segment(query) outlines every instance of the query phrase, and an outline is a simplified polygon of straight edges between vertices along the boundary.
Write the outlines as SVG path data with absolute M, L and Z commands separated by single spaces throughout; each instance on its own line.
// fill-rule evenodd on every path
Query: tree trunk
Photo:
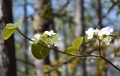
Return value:
M 15 54 L 14 39 L 13 34 L 8 40 L 4 41 L 1 36 L 0 37 L 0 76 L 16 76 L 16 65 Z M 13 23 L 12 12 L 12 1 L 10 0 L 0 0 L 0 5 L 2 13 L 0 14 L 2 14 L 0 18 L 0 34 L 0 36 L 3 29 L 5 26 L 5 24 L 9 23 Z
M 28 59 L 28 41 L 25 37 L 24 40 L 24 54 L 26 63 L 25 66 L 25 72 L 27 76 L 29 74 L 28 63 L 29 62 Z M 24 33 L 27 37 L 28 33 L 28 28 L 27 15 L 27 0 L 24 0 Z
M 101 29 L 102 27 L 101 23 L 102 21 L 101 6 L 101 4 L 100 0 L 95 0 L 96 8 L 96 12 L 97 22 L 95 26 L 95 28 Z
M 43 33 L 44 31 L 48 31 L 54 28 L 53 24 L 54 24 L 53 20 L 49 18 L 44 18 L 44 20 L 42 16 L 41 18 L 41 13 L 44 9 L 44 7 L 43 6 L 47 4 L 51 4 L 50 1 L 51 0 L 34 0 L 34 10 L 35 8 L 34 19 L 36 21 L 38 21 L 38 25 L 34 25 L 38 27 L 36 28 L 35 26 L 35 31 L 38 33 Z M 35 60 L 36 71 L 36 75 L 39 76 L 40 76 L 40 73 L 43 68 L 44 63 L 45 64 L 50 65 L 50 60 L 48 55 L 44 60 L 45 61 L 39 60 L 41 61 Z M 51 5 L 48 6 L 50 7 L 48 7 L 46 12 L 45 13 L 48 14 L 47 11 L 50 11 L 51 9 Z M 39 28 L 41 29 L 38 29 Z
M 77 38 L 85 35 L 84 31 L 85 33 L 84 28 L 85 30 L 84 20 L 84 8 L 83 3 L 84 5 L 84 0 L 74 0 L 76 1 L 75 4 L 75 9 L 76 7 L 75 14 L 75 20 L 76 26 L 75 31 L 75 35 Z M 82 75 L 83 76 L 87 76 L 86 63 L 86 58 L 85 58 L 83 59 L 82 60 L 82 72 L 83 70 Z M 85 49 L 83 44 L 82 49 L 83 47 L 82 51 L 83 50 Z M 84 53 L 84 51 L 81 52 Z
M 95 2 L 96 6 L 96 10 L 97 22 L 95 27 L 99 29 L 101 29 L 103 27 L 102 24 L 102 15 L 101 8 L 102 10 L 101 5 L 101 1 L 100 0 L 96 0 Z M 104 71 L 104 76 L 107 76 L 107 73 L 108 69 L 107 67 Z M 104 59 L 106 55 L 105 54 L 104 52 Z M 107 66 L 107 63 L 106 64 Z

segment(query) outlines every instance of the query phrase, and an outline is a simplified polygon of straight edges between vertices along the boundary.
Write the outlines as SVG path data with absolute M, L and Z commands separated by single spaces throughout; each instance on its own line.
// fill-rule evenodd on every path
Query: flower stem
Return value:
M 101 58 L 111 65 L 119 72 L 120 72 L 120 69 L 108 60 L 102 56 L 99 57 Z
M 101 53 L 101 46 L 100 48 L 101 44 L 101 41 L 99 41 L 99 46 L 98 44 L 99 49 L 98 47 L 99 51 L 99 55 L 102 56 Z
M 112 63 L 101 55 L 101 48 L 100 50 L 101 46 L 100 48 L 101 42 L 100 40 L 98 47 L 99 45 L 99 52 L 100 58 L 101 58 L 111 65 L 119 72 L 120 72 L 120 69 L 117 67 Z

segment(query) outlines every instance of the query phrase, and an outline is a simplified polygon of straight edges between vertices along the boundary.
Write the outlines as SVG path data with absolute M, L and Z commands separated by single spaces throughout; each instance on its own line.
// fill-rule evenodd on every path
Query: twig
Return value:
M 61 53 L 71 56 L 78 57 L 100 57 L 101 58 L 111 65 L 119 72 L 120 72 L 120 69 L 118 68 L 108 60 L 104 58 L 101 54 L 100 46 L 100 42 L 99 45 L 99 54 L 101 55 L 85 55 L 87 54 L 81 55 L 75 55 L 66 53 L 55 49 L 50 47 L 45 46 L 39 43 L 37 43 L 37 44 L 46 48 L 48 48 Z M 29 40 L 33 42 L 34 42 L 34 41 L 26 36 L 18 29 L 17 29 L 20 34 Z
M 56 70 L 60 67 L 58 65 L 52 65 L 55 66 L 55 67 L 46 72 L 43 73 L 46 74 L 47 74 L 54 71 L 55 70 Z M 60 63 L 60 66 L 64 64 L 69 64 L 67 63 L 71 62 L 74 58 L 75 57 L 71 58 L 68 60 Z
M 48 48 L 61 53 L 71 56 L 78 57 L 101 57 L 98 55 L 86 55 L 88 54 L 80 55 L 75 55 L 66 53 L 58 50 L 51 47 L 48 47 L 43 45 L 39 43 L 37 43 L 37 44 L 46 48 Z M 34 41 L 26 36 L 18 29 L 17 29 L 20 34 L 29 40 L 33 42 L 34 42 Z
M 118 0 L 116 3 L 115 1 L 109 9 L 108 9 L 107 13 L 106 13 L 101 17 L 104 18 L 108 15 L 115 5 L 119 3 L 118 1 L 120 1 Z
M 101 58 L 111 65 L 119 72 L 120 72 L 120 69 L 117 67 L 112 63 L 108 60 L 106 59 L 102 56 L 99 57 Z
M 99 50 L 100 58 L 101 58 L 111 65 L 119 72 L 120 72 L 120 69 L 117 67 L 112 63 L 101 55 L 101 48 L 100 50 L 101 40 L 99 43 Z
M 98 44 L 99 50 L 99 55 L 102 56 L 101 54 L 101 50 L 100 45 L 101 47 L 101 41 L 99 41 L 99 46 Z
M 63 11 L 65 7 L 67 7 L 71 0 L 67 0 L 67 1 L 64 5 L 60 6 L 62 7 L 58 9 L 56 13 L 59 13 Z

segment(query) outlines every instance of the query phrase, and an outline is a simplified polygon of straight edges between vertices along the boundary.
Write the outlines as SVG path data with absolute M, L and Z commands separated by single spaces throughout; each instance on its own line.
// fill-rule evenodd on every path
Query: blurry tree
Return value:
M 16 65 L 15 54 L 14 39 L 13 34 L 9 39 L 4 41 L 0 35 L 0 76 L 16 76 Z M 13 23 L 12 10 L 12 0 L 0 0 L 0 12 L 1 10 L 0 17 L 0 34 L 1 36 L 1 32 L 5 26 L 5 24 L 9 23 Z
M 76 25 L 75 30 L 75 34 L 77 38 L 85 35 L 85 31 L 84 18 L 84 0 L 75 0 L 75 9 L 76 7 L 75 12 L 75 21 Z M 82 64 L 83 65 L 79 64 L 82 66 L 82 72 L 83 70 L 82 75 L 83 76 L 87 76 L 86 63 L 86 58 L 83 58 L 82 60 L 81 58 Z M 85 51 L 85 49 L 83 48 L 85 48 L 83 44 L 82 48 L 83 52 L 82 50 L 80 54 L 84 53 Z
M 51 15 L 52 13 L 51 4 L 50 0 L 34 0 L 34 11 L 35 9 L 34 16 L 34 25 L 35 23 L 34 28 L 35 33 L 43 33 L 44 31 L 55 30 L 54 25 L 54 23 Z M 38 76 L 39 76 L 40 73 L 43 67 L 43 62 L 45 66 L 46 65 L 50 65 L 51 63 L 50 64 L 50 59 L 48 55 L 44 60 L 45 61 L 40 60 L 42 61 L 36 60 L 35 59 L 36 73 Z
M 28 53 L 28 41 L 25 37 L 23 41 L 24 41 L 24 54 L 26 63 L 25 64 L 25 72 L 27 76 L 29 73 L 28 62 L 29 64 Z M 24 26 L 24 33 L 27 37 L 28 35 L 28 27 L 27 14 L 27 2 L 28 4 L 27 0 L 24 0 L 24 7 L 23 5 L 24 9 L 24 22 L 23 20 Z

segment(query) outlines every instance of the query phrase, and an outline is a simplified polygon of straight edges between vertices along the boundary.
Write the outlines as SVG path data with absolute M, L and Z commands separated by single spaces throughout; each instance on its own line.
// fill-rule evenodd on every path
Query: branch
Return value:
M 108 9 L 107 13 L 102 16 L 102 19 L 106 17 L 108 15 L 115 5 L 119 3 L 118 0 L 116 3 L 115 1 L 109 9 Z
M 43 45 L 39 43 L 37 43 L 37 44 L 46 48 L 48 48 L 61 53 L 71 56 L 78 57 L 101 57 L 98 55 L 86 55 L 88 54 L 80 55 L 75 55 L 66 53 L 58 50 L 51 47 L 48 47 Z M 18 29 L 17 29 L 20 34 L 29 40 L 33 42 L 35 42 L 33 40 L 29 38 L 25 35 Z
M 101 58 L 111 65 L 119 72 L 120 72 L 120 69 L 108 60 L 106 59 L 102 56 L 99 57 Z
M 99 43 L 99 50 L 100 58 L 101 58 L 111 65 L 119 72 L 120 72 L 120 69 L 117 67 L 112 63 L 108 60 L 104 58 L 101 54 L 101 48 L 100 50 L 101 40 Z
M 55 67 L 51 69 L 46 72 L 43 73 L 45 74 L 49 74 L 50 72 L 54 72 L 53 71 L 58 69 L 60 67 L 56 65 L 52 65 L 54 66 L 55 66 Z M 64 64 L 69 64 L 67 63 L 71 62 L 74 58 L 75 57 L 71 58 L 68 60 L 61 63 L 60 62 L 60 66 Z
M 62 5 L 57 11 L 56 13 L 61 13 L 59 12 L 63 11 L 64 8 L 67 7 L 67 6 L 70 2 L 70 0 L 67 0 L 66 4 Z
M 75 55 L 66 53 L 55 49 L 50 47 L 45 46 L 41 44 L 37 43 L 37 44 L 46 48 L 48 48 L 61 53 L 71 56 L 78 57 L 99 57 L 106 61 L 107 62 L 111 65 L 119 72 L 120 72 L 120 69 L 118 68 L 108 60 L 106 59 L 102 56 L 101 55 L 100 44 L 99 46 L 99 50 L 100 56 L 98 55 L 86 55 L 88 54 L 80 55 Z M 34 42 L 34 41 L 26 36 L 18 29 L 17 29 L 20 34 L 29 40 L 33 42 Z

